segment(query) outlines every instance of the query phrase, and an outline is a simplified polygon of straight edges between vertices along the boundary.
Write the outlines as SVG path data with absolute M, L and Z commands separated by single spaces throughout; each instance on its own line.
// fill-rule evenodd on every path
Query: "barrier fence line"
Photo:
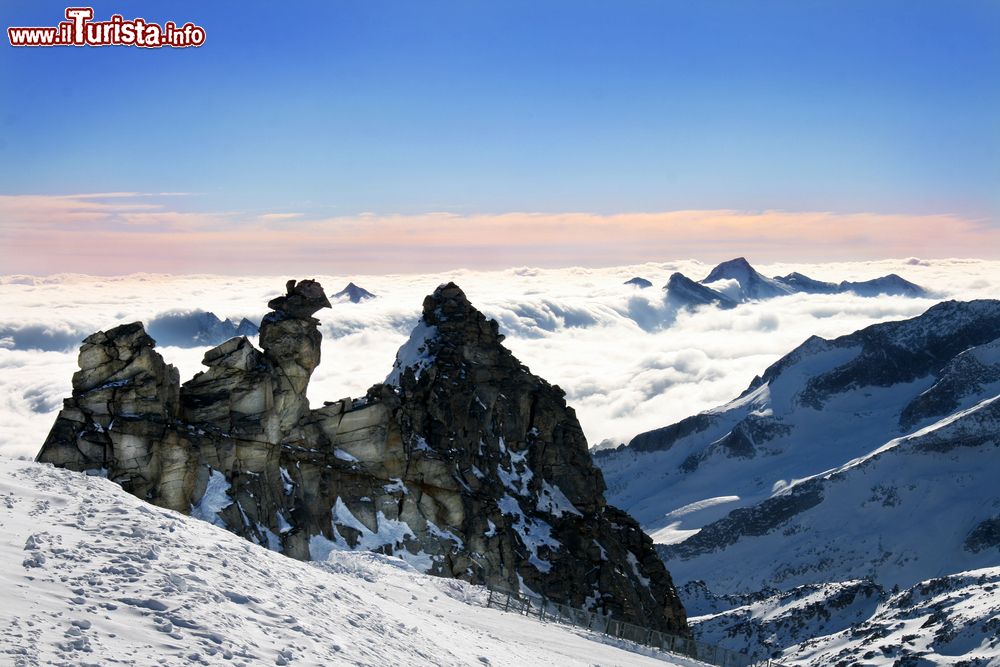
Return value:
M 721 646 L 700 642 L 691 638 L 675 635 L 628 623 L 597 613 L 554 602 L 544 597 L 487 588 L 488 592 L 486 606 L 554 622 L 565 623 L 659 650 L 688 657 L 719 667 L 782 667 L 779 663 L 766 658 L 759 659 L 742 652 L 735 651 Z

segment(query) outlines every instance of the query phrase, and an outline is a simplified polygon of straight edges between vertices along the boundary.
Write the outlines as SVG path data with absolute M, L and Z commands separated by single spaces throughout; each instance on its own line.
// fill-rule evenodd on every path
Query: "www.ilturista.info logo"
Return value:
M 172 47 L 177 48 L 198 47 L 205 43 L 206 36 L 205 29 L 190 22 L 178 27 L 172 20 L 160 25 L 141 18 L 126 20 L 119 14 L 112 15 L 109 21 L 92 21 L 95 12 L 89 7 L 70 7 L 65 10 L 66 20 L 53 27 L 11 27 L 7 29 L 10 45 L 17 47 L 93 46 L 134 46 L 146 48 Z

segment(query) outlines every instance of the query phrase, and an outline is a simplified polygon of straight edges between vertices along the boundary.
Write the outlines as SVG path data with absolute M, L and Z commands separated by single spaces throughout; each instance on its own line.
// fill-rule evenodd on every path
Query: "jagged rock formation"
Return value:
M 345 399 L 310 410 L 305 388 L 320 359 L 321 338 L 314 313 L 330 305 L 318 283 L 289 281 L 286 294 L 271 301 L 260 331 L 260 351 L 245 338 L 234 338 L 205 353 L 206 370 L 180 386 L 176 369 L 165 364 L 138 322 L 89 337 L 80 352 L 81 371 L 37 459 L 76 470 L 101 469 L 130 492 L 159 505 L 204 518 L 259 543 L 301 559 L 323 559 L 331 549 L 367 549 L 397 555 L 423 571 L 516 590 L 523 587 L 561 602 L 609 613 L 632 622 L 674 632 L 686 632 L 685 615 L 664 565 L 634 519 L 605 503 L 603 476 L 592 464 L 581 428 L 561 389 L 531 374 L 503 345 L 497 325 L 473 308 L 457 285 L 443 285 L 424 301 L 422 319 L 398 355 L 387 384 L 374 385 L 363 399 Z
M 350 281 L 342 290 L 333 295 L 333 299 L 346 299 L 353 303 L 358 303 L 364 300 L 376 298 L 376 295 Z

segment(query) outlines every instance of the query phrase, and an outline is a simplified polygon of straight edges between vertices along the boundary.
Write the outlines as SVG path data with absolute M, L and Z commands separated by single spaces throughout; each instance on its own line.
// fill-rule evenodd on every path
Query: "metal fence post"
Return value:
M 640 626 L 594 612 L 553 602 L 544 596 L 524 596 L 500 589 L 487 588 L 486 608 L 493 607 L 507 612 L 512 611 L 531 618 L 536 615 L 531 606 L 536 600 L 539 605 L 537 616 L 540 621 L 553 620 L 557 622 L 564 622 L 612 637 L 661 650 L 688 656 L 719 667 L 782 667 L 780 663 L 768 657 L 759 660 L 742 652 L 738 653 L 721 645 L 704 643 L 693 639 Z M 501 608 L 500 597 L 506 595 Z M 546 610 L 550 603 L 554 608 Z

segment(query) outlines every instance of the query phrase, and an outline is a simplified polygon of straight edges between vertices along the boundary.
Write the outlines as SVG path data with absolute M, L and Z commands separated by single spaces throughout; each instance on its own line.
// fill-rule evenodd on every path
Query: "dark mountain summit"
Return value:
M 715 267 L 700 283 L 709 284 L 721 280 L 734 280 L 738 283 L 742 301 L 766 299 L 786 295 L 792 292 L 791 288 L 761 274 L 754 269 L 745 258 L 740 257 L 722 263 Z
M 376 298 L 376 295 L 357 285 L 350 281 L 342 290 L 333 295 L 333 299 L 346 299 L 353 303 L 358 303 L 364 300 Z

